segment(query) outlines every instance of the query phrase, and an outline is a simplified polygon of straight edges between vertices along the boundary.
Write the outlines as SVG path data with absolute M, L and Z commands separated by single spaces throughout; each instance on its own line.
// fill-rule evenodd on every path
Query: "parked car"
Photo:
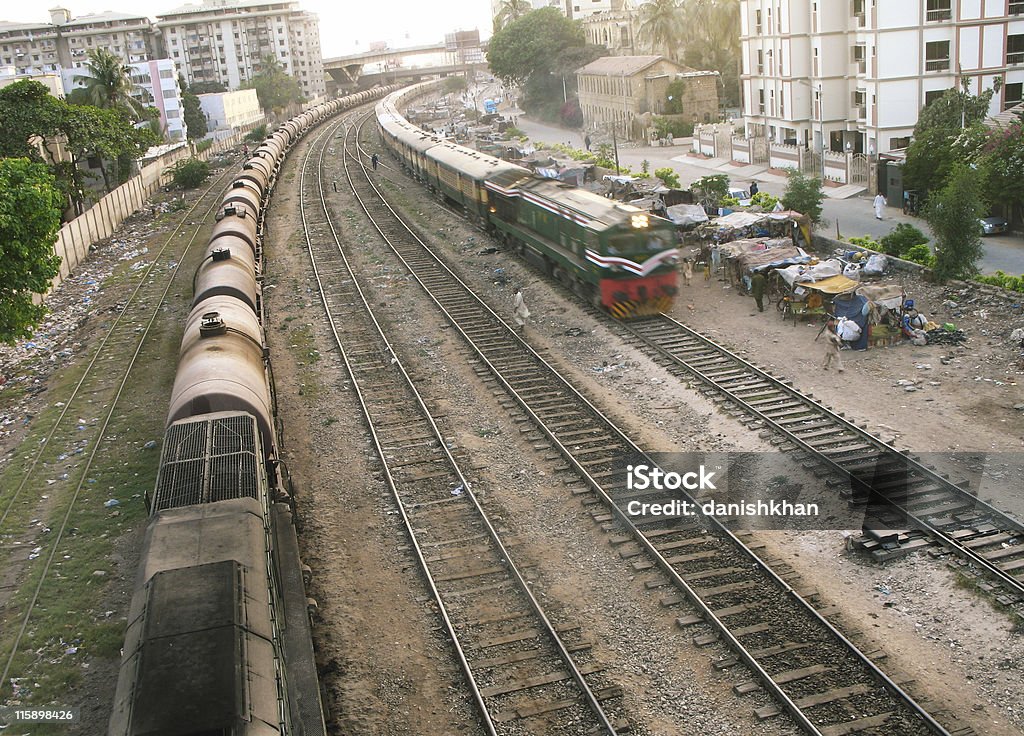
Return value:
M 747 190 L 741 188 L 730 186 L 727 196 L 739 200 L 739 205 L 745 207 L 750 205 L 751 196 Z
M 1004 218 L 996 216 L 990 216 L 980 220 L 982 228 L 982 235 L 990 235 L 999 234 L 1007 232 L 1009 228 L 1008 221 Z

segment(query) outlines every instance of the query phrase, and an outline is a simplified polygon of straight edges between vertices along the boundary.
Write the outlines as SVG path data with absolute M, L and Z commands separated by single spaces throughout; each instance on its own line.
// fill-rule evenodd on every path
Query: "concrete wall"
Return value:
M 102 198 L 80 216 L 65 224 L 60 230 L 54 245 L 54 252 L 61 258 L 60 271 L 51 284 L 51 291 L 72 274 L 77 267 L 86 259 L 91 245 L 112 235 L 126 218 L 143 207 L 146 201 L 156 190 L 170 181 L 172 164 L 191 155 L 190 147 L 179 147 L 142 168 L 141 172 Z M 206 159 L 240 143 L 245 133 L 239 132 L 229 138 L 218 141 L 206 151 L 198 154 L 197 158 Z

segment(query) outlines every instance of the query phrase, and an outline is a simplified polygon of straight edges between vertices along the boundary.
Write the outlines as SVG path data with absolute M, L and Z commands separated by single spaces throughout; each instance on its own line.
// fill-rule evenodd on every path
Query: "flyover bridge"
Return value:
M 468 62 L 460 59 L 461 54 L 454 52 L 443 42 L 442 43 L 395 49 L 383 49 L 342 56 L 323 60 L 324 68 L 331 79 L 340 89 L 347 91 L 371 87 L 378 83 L 390 83 L 400 81 L 413 81 L 430 76 L 443 76 L 487 69 L 486 61 Z M 445 63 L 421 67 L 405 66 L 407 58 L 444 55 Z M 375 65 L 382 68 L 375 71 L 364 72 L 365 67 Z

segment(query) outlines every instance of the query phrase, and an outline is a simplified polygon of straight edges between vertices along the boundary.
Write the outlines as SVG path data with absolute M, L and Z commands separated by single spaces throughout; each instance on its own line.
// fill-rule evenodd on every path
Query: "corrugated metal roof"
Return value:
M 609 56 L 600 58 L 577 70 L 576 74 L 586 74 L 604 76 L 632 76 L 662 60 L 668 61 L 661 55 L 648 55 L 646 56 Z M 673 62 L 668 62 L 679 68 L 684 69 Z
M 991 129 L 1007 128 L 1014 123 L 1020 121 L 1024 114 L 1024 103 L 1020 103 L 1002 112 L 985 119 L 984 124 Z

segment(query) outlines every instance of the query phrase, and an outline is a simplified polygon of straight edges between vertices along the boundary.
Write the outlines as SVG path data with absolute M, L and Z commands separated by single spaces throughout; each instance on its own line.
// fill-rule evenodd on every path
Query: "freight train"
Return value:
M 678 290 L 678 263 L 677 236 L 673 223 L 627 204 L 621 203 L 559 181 L 537 177 L 529 169 L 459 145 L 418 128 L 407 121 L 402 113 L 410 101 L 434 91 L 437 81 L 423 83 L 390 94 L 376 105 L 377 124 L 383 143 L 406 169 L 440 196 L 464 210 L 471 219 L 510 248 L 531 260 L 579 294 L 619 318 L 643 316 L 668 311 Z
M 253 152 L 225 196 L 204 258 L 194 278 L 194 300 L 185 324 L 155 490 L 147 496 L 150 514 L 131 603 L 115 700 L 108 730 L 110 736 L 202 734 L 321 736 L 326 730 L 313 652 L 304 577 L 286 486 L 277 458 L 274 404 L 263 325 L 259 279 L 262 219 L 277 171 L 290 147 L 310 129 L 335 113 L 371 101 L 397 88 L 388 86 L 317 105 L 280 126 Z

